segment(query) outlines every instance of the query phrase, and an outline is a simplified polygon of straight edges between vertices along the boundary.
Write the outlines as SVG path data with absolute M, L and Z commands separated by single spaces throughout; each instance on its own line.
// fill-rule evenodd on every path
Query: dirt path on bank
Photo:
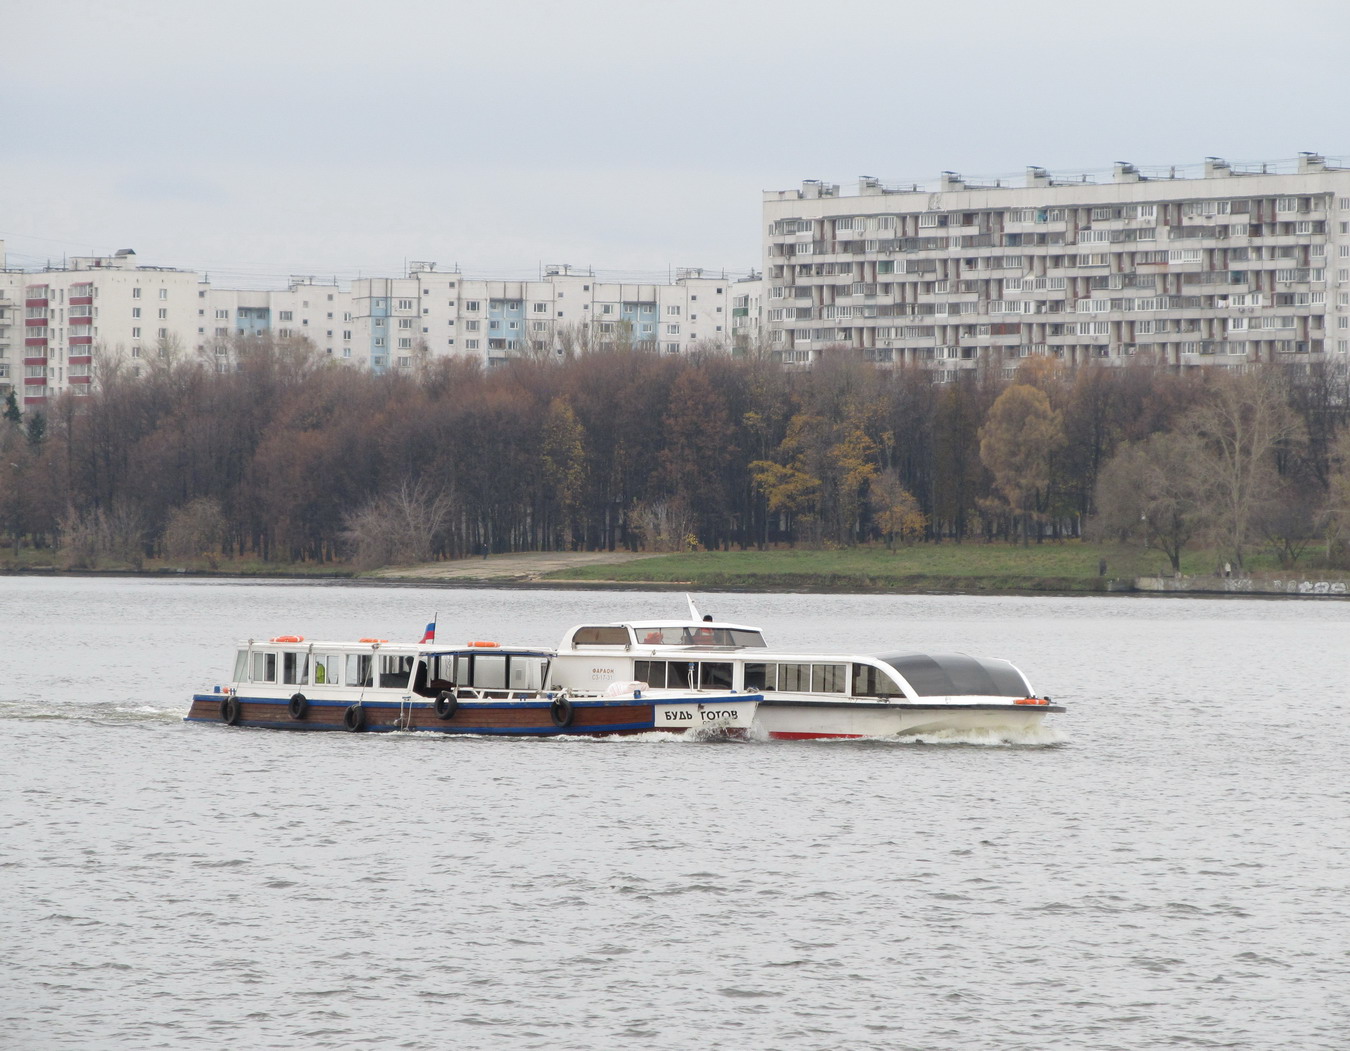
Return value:
M 616 564 L 655 556 L 651 553 L 611 552 L 527 552 L 489 555 L 486 559 L 482 557 L 411 565 L 386 567 L 368 574 L 373 579 L 468 581 L 472 580 L 523 581 L 537 580 L 544 574 L 581 566 Z

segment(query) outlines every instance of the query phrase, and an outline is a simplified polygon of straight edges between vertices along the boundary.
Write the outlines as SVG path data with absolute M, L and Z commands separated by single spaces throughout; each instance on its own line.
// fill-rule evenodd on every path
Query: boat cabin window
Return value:
M 253 672 L 251 679 L 255 682 L 276 682 L 276 654 L 268 652 L 258 652 L 253 654 Z
M 744 667 L 744 678 L 743 685 L 744 689 L 761 692 L 766 691 L 773 691 L 777 689 L 777 675 L 778 665 L 762 663 L 746 663 Z
M 307 684 L 307 655 L 302 652 L 288 652 L 282 654 L 282 662 L 283 684 L 300 685 Z
M 777 689 L 787 691 L 825 693 L 844 693 L 846 689 L 848 665 L 842 664 L 794 664 L 784 663 L 777 665 Z
M 348 654 L 346 660 L 346 669 L 345 682 L 347 686 L 368 687 L 373 686 L 373 656 L 369 654 Z
M 650 688 L 666 688 L 666 661 L 647 661 L 639 660 L 634 662 L 634 676 L 635 680 L 646 682 Z
M 702 662 L 700 669 L 700 689 L 728 690 L 732 688 L 732 664 L 728 662 Z
M 407 689 L 414 659 L 411 655 L 402 655 L 380 654 L 380 687 L 388 688 Z
M 571 644 L 576 647 L 599 645 L 613 645 L 626 646 L 630 642 L 628 630 L 625 626 L 602 626 L 585 626 L 577 629 L 574 633 Z
M 847 665 L 841 664 L 812 664 L 812 692 L 845 693 L 847 686 Z
M 852 694 L 856 697 L 903 697 L 903 690 L 885 670 L 870 665 L 854 664 L 852 668 Z
M 695 685 L 703 689 L 731 690 L 733 682 L 733 665 L 728 662 L 654 661 L 634 661 L 634 679 L 647 683 L 652 688 L 688 689 Z
M 246 649 L 241 649 L 237 651 L 232 681 L 237 682 L 243 682 L 248 678 L 249 656 L 249 651 Z
M 472 684 L 474 688 L 504 690 L 506 686 L 507 658 L 505 655 L 480 655 L 475 655 Z
M 339 655 L 327 654 L 314 654 L 311 659 L 312 663 L 311 677 L 314 685 L 339 685 L 341 680 L 341 659 Z
M 414 691 L 434 697 L 440 690 L 460 686 L 483 690 L 535 691 L 543 689 L 550 658 L 544 655 L 475 653 L 471 654 L 441 654 L 426 658 L 426 683 L 422 681 L 423 671 L 420 664 L 414 679 Z

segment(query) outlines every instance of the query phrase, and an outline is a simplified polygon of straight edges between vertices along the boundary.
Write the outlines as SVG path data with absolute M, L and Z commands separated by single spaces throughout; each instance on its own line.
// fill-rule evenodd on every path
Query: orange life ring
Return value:
M 500 643 L 493 641 L 470 641 L 466 644 L 468 647 L 479 648 L 500 648 Z
M 366 637 L 357 640 L 362 643 L 383 643 L 388 641 L 388 639 Z
M 1042 699 L 1033 697 L 1033 698 L 1018 699 L 1014 701 L 1014 704 L 1021 705 L 1047 705 L 1050 703 L 1048 699 Z
M 305 641 L 303 636 L 293 635 L 284 635 L 275 637 L 270 640 L 271 643 L 300 643 Z

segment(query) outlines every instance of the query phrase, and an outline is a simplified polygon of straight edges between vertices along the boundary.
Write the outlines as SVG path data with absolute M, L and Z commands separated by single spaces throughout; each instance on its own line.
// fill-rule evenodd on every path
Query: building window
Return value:
M 481 306 L 480 301 L 472 300 L 466 300 L 464 306 L 465 311 L 476 312 L 480 310 Z
M 409 310 L 413 309 L 414 305 L 413 300 L 402 299 L 397 302 L 398 309 Z
M 141 316 L 141 308 L 137 307 L 132 307 L 132 319 L 139 319 Z
M 475 350 L 479 349 L 479 340 L 475 339 L 467 339 L 465 342 L 465 348 L 471 350 Z
M 681 307 L 677 305 L 672 305 L 666 307 L 666 313 L 671 316 L 679 316 L 681 313 Z
M 158 291 L 159 295 L 157 296 L 162 300 L 167 299 L 168 294 L 168 290 L 165 288 L 160 288 Z
M 540 313 L 545 313 L 548 309 L 548 303 L 535 302 L 532 307 L 533 312 Z
M 158 319 L 167 319 L 167 308 L 160 308 L 158 311 Z
M 288 311 L 279 311 L 278 316 L 278 320 L 284 322 L 289 322 L 293 320 L 293 311 L 286 310 Z
M 678 335 L 680 332 L 680 326 L 677 324 L 668 324 L 666 327 L 666 331 L 668 335 Z

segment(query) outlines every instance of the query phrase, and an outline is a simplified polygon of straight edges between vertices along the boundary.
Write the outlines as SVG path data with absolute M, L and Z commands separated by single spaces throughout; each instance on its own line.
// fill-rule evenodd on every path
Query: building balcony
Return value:
M 45 316 L 41 317 L 33 317 L 25 318 L 25 326 L 31 328 L 44 328 L 48 326 L 49 319 Z
M 48 343 L 47 337 L 29 337 L 24 340 L 25 347 L 46 347 Z
M 69 377 L 69 382 L 74 385 L 89 384 L 92 382 L 92 377 L 88 375 L 75 375 Z
M 93 319 L 91 315 L 78 315 L 69 317 L 68 322 L 71 326 L 81 326 L 92 325 Z
M 69 339 L 70 346 L 86 346 L 92 344 L 92 335 L 72 335 Z
M 49 304 L 49 299 L 44 297 L 25 298 L 24 305 L 27 307 L 47 307 Z
M 48 360 L 46 355 L 40 356 L 28 356 L 23 359 L 24 366 L 45 366 Z
M 68 301 L 71 306 L 86 305 L 92 305 L 93 301 L 92 295 L 87 295 L 83 296 L 71 296 Z

